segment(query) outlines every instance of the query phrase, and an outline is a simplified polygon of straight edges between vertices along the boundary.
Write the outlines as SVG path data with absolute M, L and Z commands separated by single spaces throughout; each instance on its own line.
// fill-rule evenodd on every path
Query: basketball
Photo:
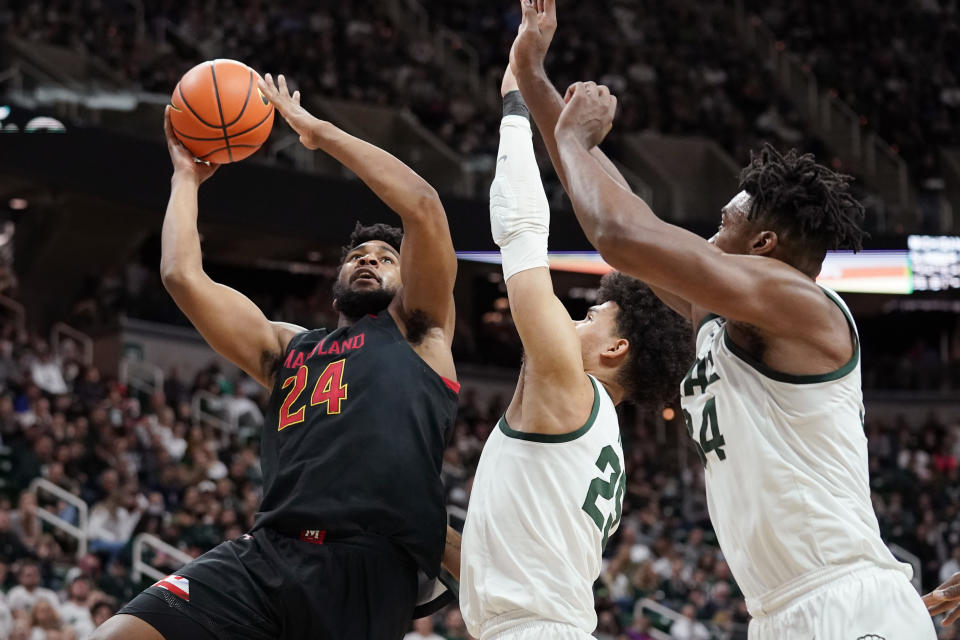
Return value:
M 171 123 L 176 136 L 197 158 L 219 164 L 239 161 L 253 154 L 268 139 L 274 120 L 274 108 L 260 92 L 257 86 L 259 75 L 248 66 L 235 60 L 219 59 L 204 62 L 190 69 L 180 80 L 172 95 Z

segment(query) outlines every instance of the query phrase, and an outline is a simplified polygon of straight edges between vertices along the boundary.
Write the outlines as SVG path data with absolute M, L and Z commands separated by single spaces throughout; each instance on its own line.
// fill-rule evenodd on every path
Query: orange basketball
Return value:
M 252 69 L 241 62 L 225 59 L 218 59 L 199 64 L 187 72 L 181 79 L 172 95 L 171 123 L 176 137 L 198 158 L 219 164 L 239 161 L 254 153 L 267 139 L 271 131 L 274 118 L 274 108 L 260 92 L 257 86 L 259 75 Z

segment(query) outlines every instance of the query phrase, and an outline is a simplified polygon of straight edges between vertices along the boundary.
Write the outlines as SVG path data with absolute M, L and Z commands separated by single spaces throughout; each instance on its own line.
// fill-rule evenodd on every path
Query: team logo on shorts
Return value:
M 855 639 L 858 640 L 886 640 L 885 638 L 879 635 L 875 634 L 867 634 Z
M 188 601 L 190 600 L 189 591 L 189 580 L 183 577 L 171 574 L 154 584 L 153 586 L 165 589 L 181 599 Z

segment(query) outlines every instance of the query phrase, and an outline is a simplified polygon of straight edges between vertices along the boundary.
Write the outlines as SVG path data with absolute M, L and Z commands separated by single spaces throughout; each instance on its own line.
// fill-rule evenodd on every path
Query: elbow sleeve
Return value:
M 507 115 L 501 122 L 496 174 L 490 189 L 490 216 L 493 239 L 501 249 L 504 276 L 506 280 L 516 273 L 532 268 L 549 266 L 547 251 L 547 243 L 549 231 L 549 207 L 540 176 L 532 142 L 532 131 L 528 119 L 517 115 Z

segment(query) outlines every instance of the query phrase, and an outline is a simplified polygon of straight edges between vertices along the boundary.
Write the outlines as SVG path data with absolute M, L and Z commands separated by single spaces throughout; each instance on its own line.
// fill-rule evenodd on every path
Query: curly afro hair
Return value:
M 843 249 L 861 250 L 865 234 L 861 228 L 864 218 L 864 208 L 848 190 L 853 179 L 816 163 L 813 154 L 801 154 L 794 148 L 782 154 L 767 142 L 758 153 L 751 152 L 750 164 L 741 171 L 739 188 L 751 195 L 751 206 L 747 219 L 761 218 L 772 223 L 777 230 L 793 238 L 793 246 L 801 247 L 807 255 L 821 263 L 828 250 Z
M 691 324 L 669 308 L 655 296 L 648 286 L 636 279 L 617 272 L 611 272 L 602 277 L 597 303 L 615 302 L 619 308 L 616 320 L 616 328 L 619 335 L 629 341 L 627 361 L 621 370 L 619 383 L 626 389 L 626 400 L 646 409 L 657 409 L 671 402 L 679 394 L 679 385 L 694 358 Z
M 393 247 L 399 254 L 403 237 L 403 231 L 401 228 L 381 223 L 365 226 L 358 221 L 348 241 L 348 244 L 342 247 L 341 256 L 341 265 L 349 252 L 354 248 L 363 243 L 374 240 L 382 241 Z

